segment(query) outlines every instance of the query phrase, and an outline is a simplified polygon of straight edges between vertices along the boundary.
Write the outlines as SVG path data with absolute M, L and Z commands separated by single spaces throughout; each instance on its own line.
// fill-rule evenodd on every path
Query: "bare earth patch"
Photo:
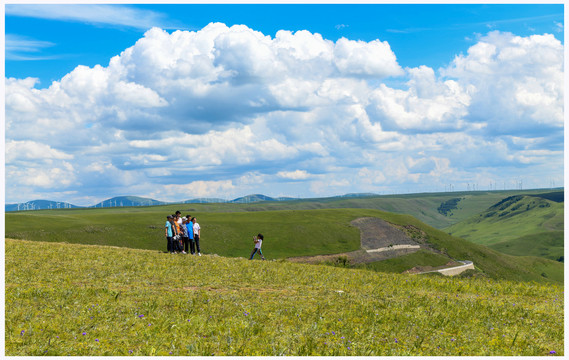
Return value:
M 334 261 L 340 257 L 344 256 L 348 258 L 351 264 L 358 264 L 379 261 L 397 257 L 415 252 L 424 249 L 433 250 L 426 243 L 425 233 L 412 226 L 399 227 L 378 218 L 359 218 L 351 222 L 352 225 L 360 229 L 360 237 L 362 250 L 350 252 L 326 255 L 296 257 L 288 258 L 289 261 L 313 264 L 316 264 L 328 261 Z M 419 246 L 419 248 L 390 249 L 380 252 L 368 252 L 365 250 L 371 250 L 391 247 L 396 245 L 408 245 Z
M 419 245 L 419 243 L 410 238 L 406 233 L 406 232 L 383 220 L 378 218 L 358 218 L 350 223 L 360 229 L 361 245 L 364 250 L 371 250 L 396 245 Z

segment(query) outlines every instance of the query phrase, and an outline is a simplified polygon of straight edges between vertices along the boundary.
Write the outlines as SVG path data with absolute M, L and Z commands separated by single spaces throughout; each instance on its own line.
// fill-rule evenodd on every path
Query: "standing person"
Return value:
M 253 238 L 255 245 L 255 246 L 250 256 L 249 260 L 252 260 L 257 251 L 258 251 L 260 255 L 262 260 L 265 260 L 261 250 L 262 242 L 264 238 L 262 234 L 259 233 L 258 235 L 253 237 Z
M 193 223 L 191 219 L 191 215 L 187 215 L 186 218 L 186 224 L 188 236 L 188 242 L 186 245 L 185 251 L 192 254 L 193 255 L 195 254 L 194 237 L 193 227 Z M 188 249 L 188 244 L 189 242 L 189 252 Z
M 173 253 L 173 233 L 172 222 L 171 224 L 172 217 L 171 215 L 167 215 L 167 220 L 165 226 L 165 233 L 167 241 L 167 252 L 172 253 Z
M 184 245 L 187 250 L 187 243 L 189 239 L 186 225 L 186 221 L 187 219 L 182 217 L 181 219 L 182 223 L 180 226 L 180 231 L 181 239 L 180 237 L 181 250 L 182 254 L 186 254 L 187 253 L 184 249 Z
M 175 212 L 175 218 L 177 223 L 181 226 L 182 222 L 181 213 L 179 210 Z
M 177 222 L 177 218 L 176 215 L 173 215 L 171 220 L 173 232 L 173 244 L 172 251 L 175 252 L 179 252 L 180 250 L 180 228 Z
M 198 253 L 199 256 L 201 256 L 199 240 L 200 240 L 201 229 L 200 226 L 195 217 L 192 218 L 194 236 L 194 240 L 196 245 L 196 249 Z
M 183 232 L 182 228 L 183 226 L 182 222 L 181 213 L 180 211 L 176 211 L 174 215 L 175 223 L 177 231 L 178 236 L 177 245 L 178 252 L 182 252 L 183 254 Z

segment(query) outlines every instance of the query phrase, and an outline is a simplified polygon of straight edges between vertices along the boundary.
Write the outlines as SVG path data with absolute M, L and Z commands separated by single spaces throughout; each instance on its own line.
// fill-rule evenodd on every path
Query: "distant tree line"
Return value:
M 445 216 L 449 216 L 448 214 L 452 215 L 453 210 L 458 208 L 458 203 L 463 199 L 461 198 L 452 198 L 440 204 L 441 205 L 437 208 L 438 212 Z

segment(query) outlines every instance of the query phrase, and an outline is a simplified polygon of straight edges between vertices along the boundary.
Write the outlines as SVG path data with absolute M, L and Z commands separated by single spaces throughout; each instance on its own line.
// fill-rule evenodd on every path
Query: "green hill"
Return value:
M 256 261 L 207 255 L 201 257 L 165 254 L 160 251 L 14 240 L 7 239 L 5 243 L 5 356 L 193 356 L 227 355 L 236 356 L 412 356 L 529 356 L 564 355 L 563 288 L 557 285 L 507 281 L 482 278 L 467 279 L 417 275 L 404 275 L 292 263 L 284 261 Z
M 482 244 L 505 253 L 515 255 L 531 255 L 556 260 L 563 256 L 564 229 L 563 225 L 564 219 L 564 203 L 547 199 L 560 199 L 545 193 L 544 196 L 526 196 L 520 195 L 508 197 L 495 204 L 479 214 L 445 229 L 449 233 L 476 243 Z
M 318 210 L 294 210 L 239 212 L 192 212 L 202 227 L 201 252 L 230 257 L 247 257 L 252 249 L 252 235 L 262 232 L 265 236 L 263 247 L 267 259 L 284 259 L 290 257 L 343 253 L 360 249 L 360 234 L 358 229 L 349 223 L 353 220 L 364 217 L 376 217 L 402 227 L 410 226 L 424 233 L 425 241 L 433 250 L 449 259 L 473 261 L 476 267 L 487 276 L 497 279 L 549 282 L 563 282 L 563 264 L 544 259 L 508 256 L 474 243 L 454 237 L 422 223 L 413 217 L 370 209 L 322 209 Z M 130 208 L 116 208 L 23 212 L 6 214 L 6 237 L 27 240 L 115 246 L 166 251 L 166 242 L 164 234 L 165 215 L 172 213 L 171 208 L 166 207 Z M 434 262 L 421 265 L 439 266 L 440 258 L 427 257 L 422 260 Z M 382 268 L 372 264 L 371 268 L 377 269 Z M 410 269 L 414 265 L 408 262 Z
M 77 208 L 78 206 L 64 202 L 58 202 L 47 200 L 34 200 L 23 203 L 9 204 L 5 204 L 5 212 L 16 211 L 34 210 L 47 209 L 72 208 Z
M 146 206 L 163 205 L 167 203 L 159 201 L 152 199 L 143 197 L 133 196 L 120 196 L 111 198 L 92 206 L 96 208 L 99 207 L 123 207 L 142 206 Z
M 385 195 L 374 195 L 364 194 L 360 197 L 340 197 L 305 199 L 291 199 L 287 201 L 266 201 L 250 203 L 237 203 L 191 204 L 193 206 L 171 205 L 163 207 L 173 213 L 176 209 L 184 208 L 190 211 L 209 212 L 231 212 L 289 210 L 308 210 L 338 208 L 356 208 L 373 209 L 402 214 L 408 214 L 429 225 L 440 229 L 445 228 L 486 210 L 490 206 L 509 196 L 549 193 L 552 190 L 509 190 L 507 191 L 480 191 Z
M 563 232 L 557 231 L 552 231 L 550 232 L 536 233 L 511 240 L 503 241 L 492 244 L 489 247 L 503 253 L 520 256 L 531 255 L 563 262 L 564 246 L 564 236 Z

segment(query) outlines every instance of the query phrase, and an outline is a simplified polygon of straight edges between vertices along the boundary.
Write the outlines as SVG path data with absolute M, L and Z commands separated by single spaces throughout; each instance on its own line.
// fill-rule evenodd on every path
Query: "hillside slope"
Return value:
M 340 197 L 305 199 L 285 199 L 288 201 L 265 201 L 250 203 L 245 202 L 231 203 L 208 203 L 174 204 L 161 206 L 165 213 L 174 213 L 177 209 L 186 212 L 197 212 L 202 213 L 213 212 L 217 213 L 224 212 L 246 212 L 284 210 L 309 210 L 339 208 L 357 208 L 374 209 L 402 214 L 408 214 L 431 226 L 441 229 L 466 219 L 485 210 L 490 206 L 509 196 L 548 193 L 552 190 L 536 190 L 481 191 L 461 192 L 429 193 L 390 195 L 379 195 L 373 196 L 364 194 L 360 197 Z M 445 210 L 442 208 L 448 203 L 456 202 L 456 206 Z
M 102 202 L 96 204 L 90 207 L 122 207 L 143 206 L 147 206 L 164 205 L 168 203 L 159 201 L 149 198 L 134 196 L 118 196 L 106 200 Z
M 256 261 L 207 255 L 201 257 L 175 256 L 158 251 L 12 240 L 5 241 L 5 355 L 10 356 L 169 356 L 198 356 L 221 355 L 245 356 L 314 355 L 337 356 L 451 356 L 564 355 L 563 290 L 560 286 L 479 279 L 459 279 L 425 276 L 384 274 L 367 271 L 297 264 L 281 261 Z
M 360 231 L 350 223 L 359 218 L 373 217 L 381 219 L 396 226 L 413 228 L 422 233 L 423 242 L 450 260 L 470 260 L 489 277 L 503 279 L 533 281 L 563 281 L 563 265 L 553 261 L 527 257 L 516 257 L 504 255 L 480 245 L 451 236 L 444 232 L 433 228 L 408 215 L 402 215 L 368 209 L 319 209 L 321 210 L 235 212 L 227 213 L 195 213 L 202 229 L 201 249 L 202 253 L 233 257 L 244 257 L 249 255 L 253 246 L 252 236 L 260 232 L 264 234 L 263 252 L 268 259 L 283 259 L 291 257 L 346 253 L 361 250 Z M 166 251 L 166 242 L 164 233 L 165 215 L 161 207 L 152 208 L 118 209 L 89 209 L 60 212 L 33 212 L 6 214 L 6 236 L 19 239 L 115 246 Z M 441 258 L 433 259 L 438 263 Z
M 30 201 L 23 203 L 9 204 L 5 204 L 5 212 L 18 211 L 36 210 L 45 209 L 60 209 L 78 208 L 78 206 L 69 203 L 63 202 L 58 202 L 47 200 L 41 200 L 36 200 Z
M 519 195 L 506 198 L 490 207 L 486 211 L 445 229 L 449 233 L 476 243 L 486 245 L 502 252 L 514 255 L 530 255 L 544 257 L 549 259 L 556 260 L 563 256 L 564 228 L 564 206 L 563 202 L 552 201 L 540 196 L 525 196 Z
M 529 256 L 512 256 L 490 249 L 485 246 L 469 242 L 423 224 L 416 219 L 410 216 L 401 216 L 391 220 L 393 223 L 405 226 L 412 226 L 423 231 L 425 234 L 427 243 L 437 250 L 448 255 L 451 259 L 462 260 L 469 260 L 474 262 L 475 266 L 484 272 L 488 276 L 495 278 L 523 281 L 550 281 L 563 282 L 563 264 L 555 261 Z

